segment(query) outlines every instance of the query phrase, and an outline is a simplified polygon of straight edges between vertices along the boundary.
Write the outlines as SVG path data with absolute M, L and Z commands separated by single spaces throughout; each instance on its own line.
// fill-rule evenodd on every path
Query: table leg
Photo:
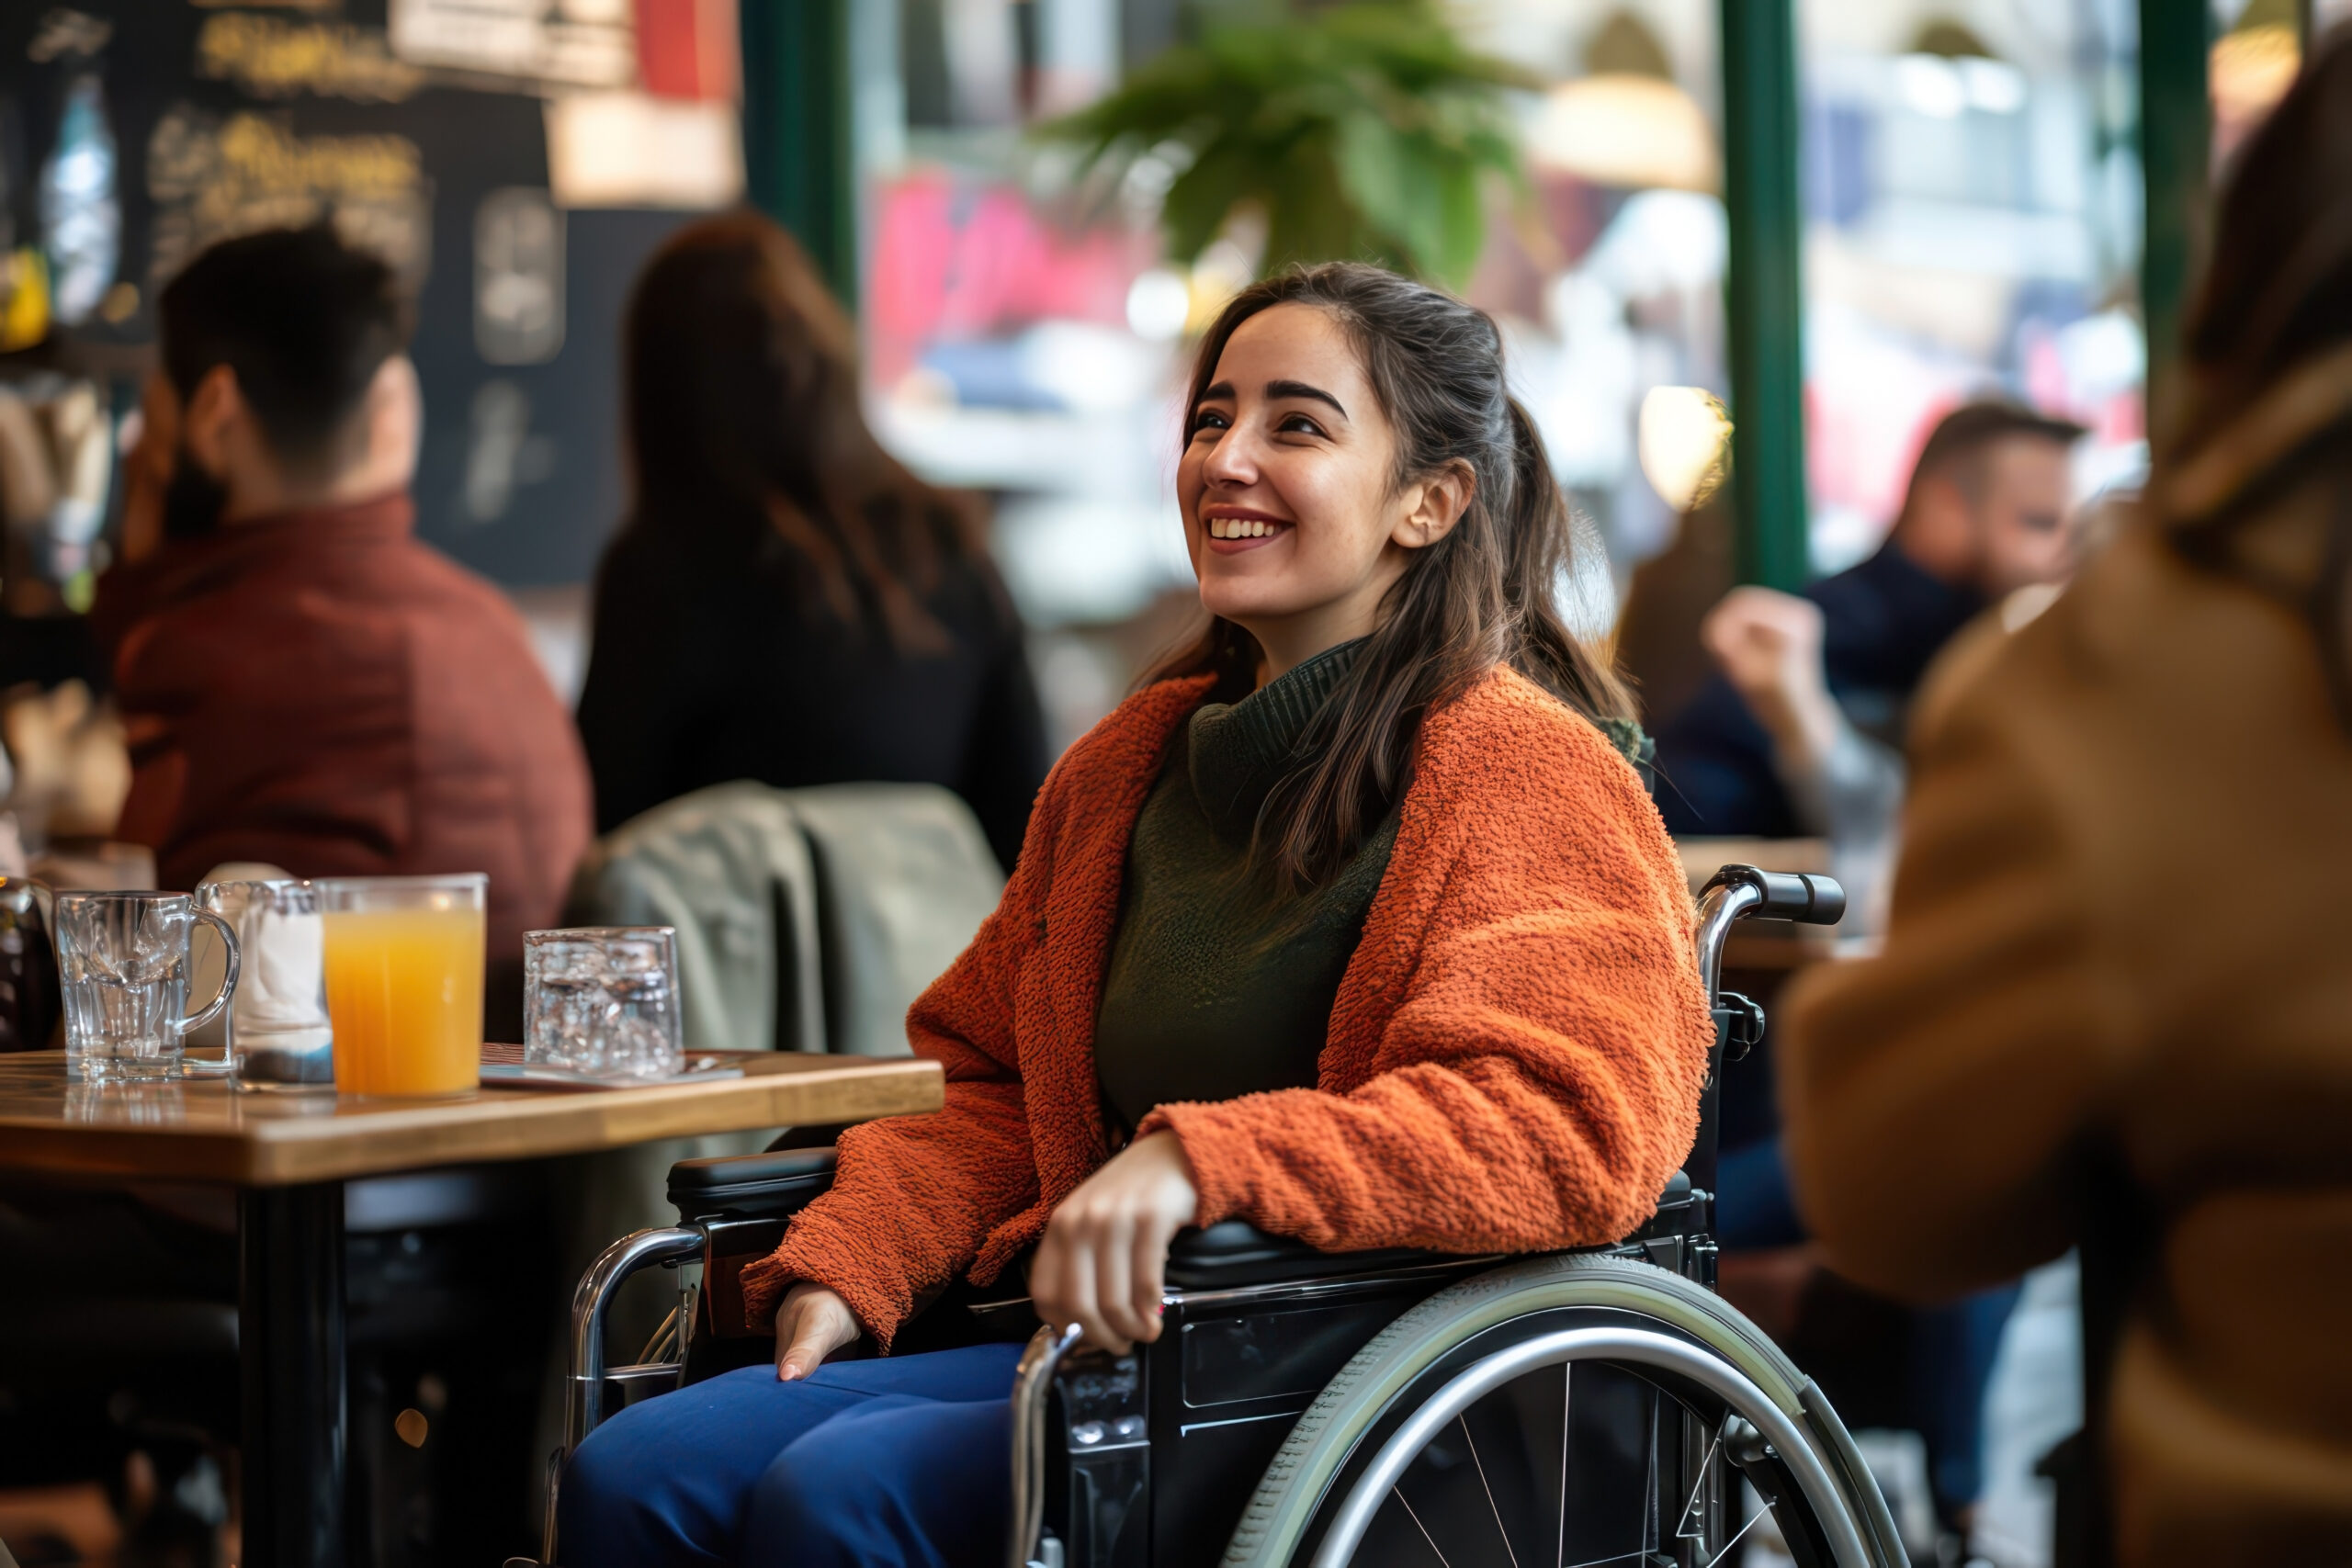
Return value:
M 344 1188 L 339 1181 L 284 1188 L 249 1190 L 240 1194 L 240 1339 L 243 1449 L 243 1562 L 245 1568 L 344 1568 L 345 1550 L 345 1337 Z

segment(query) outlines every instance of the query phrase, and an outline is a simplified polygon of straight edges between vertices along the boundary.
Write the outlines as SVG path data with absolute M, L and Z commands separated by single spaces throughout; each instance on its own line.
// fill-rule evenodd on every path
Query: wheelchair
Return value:
M 1720 987 L 1722 951 L 1735 923 L 1748 918 L 1834 925 L 1845 897 L 1830 879 L 1731 865 L 1702 889 L 1696 948 L 1717 1029 L 1697 1145 L 1646 1224 L 1619 1245 L 1531 1257 L 1452 1257 L 1406 1249 L 1328 1255 L 1234 1221 L 1183 1233 L 1170 1248 L 1160 1339 L 1116 1358 L 1038 1323 L 1011 1270 L 995 1292 L 953 1288 L 900 1331 L 903 1350 L 1026 1338 L 1013 1389 L 1010 1568 L 1425 1568 L 1485 1563 L 1552 1568 L 1715 1568 L 1769 1518 L 1777 1548 L 1805 1568 L 1908 1568 L 1893 1518 L 1845 1427 L 1816 1387 L 1757 1328 L 1713 1294 L 1714 1091 L 1722 1060 L 1761 1036 L 1761 1010 Z M 613 1407 L 773 1356 L 773 1336 L 742 1328 L 741 1269 L 778 1244 L 789 1216 L 831 1185 L 831 1148 L 781 1148 L 759 1155 L 679 1163 L 668 1190 L 684 1223 L 616 1241 L 582 1279 L 574 1299 L 566 1440 L 549 1461 L 543 1564 L 559 1563 L 555 1494 L 565 1457 Z M 701 1273 L 636 1364 L 606 1365 L 605 1311 L 619 1282 L 642 1269 L 700 1264 Z

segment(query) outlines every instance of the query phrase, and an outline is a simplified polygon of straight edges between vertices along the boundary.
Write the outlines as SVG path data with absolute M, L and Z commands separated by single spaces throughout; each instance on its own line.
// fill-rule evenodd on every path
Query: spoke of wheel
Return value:
M 1677 1539 L 1695 1539 L 1690 1521 L 1693 1512 L 1698 1509 L 1701 1498 L 1722 1440 L 1718 1432 L 1702 1462 L 1693 1490 L 1678 1521 Z M 1696 1530 L 1695 1537 L 1704 1546 L 1704 1518 L 1701 1517 Z
M 1565 1568 L 1565 1520 L 1568 1475 L 1569 1440 L 1569 1419 L 1572 1388 L 1573 1361 L 1563 1362 L 1563 1419 L 1561 1430 L 1562 1451 L 1557 1542 L 1555 1551 L 1555 1568 Z
M 1750 1517 L 1709 1560 L 1706 1568 L 1712 1568 L 1724 1560 L 1742 1537 L 1769 1512 L 1769 1506 L 1759 1506 L 1758 1511 Z
M 1648 1460 L 1644 1489 L 1645 1506 L 1655 1506 L 1658 1494 L 1658 1449 L 1662 1418 L 1660 1404 L 1663 1397 L 1654 1387 L 1650 1396 L 1650 1409 L 1647 1449 Z M 1645 1550 L 1653 1543 L 1648 1534 L 1651 1524 L 1650 1518 L 1645 1517 L 1643 1530 Z
M 1408 1515 L 1437 1557 L 1442 1568 L 1451 1568 L 1450 1562 L 1420 1520 L 1399 1487 L 1392 1487 L 1392 1493 L 1405 1508 Z
M 1515 1552 L 1503 1522 L 1473 1438 L 1466 1424 L 1466 1412 L 1457 1417 L 1485 1492 L 1499 1535 L 1502 1539 L 1512 1568 L 1518 1568 Z

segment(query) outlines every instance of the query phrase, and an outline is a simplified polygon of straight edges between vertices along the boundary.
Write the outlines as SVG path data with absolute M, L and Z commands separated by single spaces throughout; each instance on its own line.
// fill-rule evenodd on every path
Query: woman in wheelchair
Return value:
M 985 1563 L 1003 1552 L 1014 1345 L 838 1360 L 854 1344 L 885 1353 L 909 1315 L 958 1277 L 985 1286 L 1023 1258 L 1038 1316 L 1117 1351 L 1158 1337 L 1164 1262 L 1179 1228 L 1238 1217 L 1330 1251 L 1408 1246 L 1472 1255 L 1612 1242 L 1643 1222 L 1691 1143 L 1713 1028 L 1691 954 L 1693 910 L 1678 858 L 1625 751 L 1638 738 L 1622 686 L 1561 622 L 1554 602 L 1569 569 L 1569 516 L 1531 421 L 1508 394 L 1493 321 L 1444 293 L 1347 263 L 1287 273 L 1241 292 L 1204 338 L 1193 376 L 1178 492 L 1208 628 L 1067 753 L 1047 780 L 1001 907 L 909 1016 L 913 1047 L 945 1067 L 946 1108 L 844 1133 L 835 1184 L 744 1277 L 747 1316 L 775 1323 L 776 1364 L 723 1375 L 620 1413 L 581 1446 L 560 1491 L 565 1565 Z

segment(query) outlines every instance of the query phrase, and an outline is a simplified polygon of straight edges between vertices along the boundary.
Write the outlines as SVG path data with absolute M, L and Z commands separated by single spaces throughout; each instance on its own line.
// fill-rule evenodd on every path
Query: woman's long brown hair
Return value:
M 1506 390 L 1500 338 L 1490 317 L 1441 291 L 1363 263 L 1335 263 L 1287 271 L 1246 288 L 1228 304 L 1201 343 L 1188 397 L 1186 430 L 1230 337 L 1243 321 L 1272 306 L 1295 302 L 1326 311 L 1347 332 L 1396 436 L 1394 483 L 1399 487 L 1461 463 L 1475 473 L 1475 495 L 1457 525 L 1439 542 L 1417 551 L 1384 602 L 1381 623 L 1297 744 L 1298 762 L 1271 793 L 1258 821 L 1252 855 L 1286 887 L 1314 886 L 1333 876 L 1408 785 L 1422 716 L 1461 694 L 1497 665 L 1510 666 L 1593 721 L 1630 721 L 1634 707 L 1621 679 L 1570 632 L 1557 609 L 1573 561 L 1569 512 L 1532 420 Z M 1249 691 L 1263 656 L 1254 637 L 1235 623 L 1215 617 L 1198 637 L 1163 660 L 1145 680 L 1216 672 L 1227 694 Z
M 947 558 L 983 558 L 978 524 L 969 502 L 922 482 L 880 446 L 862 417 L 854 330 L 800 248 L 778 225 L 752 212 L 733 212 L 690 225 L 664 243 L 637 281 L 625 329 L 627 419 L 637 488 L 630 525 L 689 536 L 722 565 L 786 550 L 806 566 L 820 606 L 851 626 L 877 626 L 900 651 L 944 651 L 948 637 L 922 604 Z
M 2183 333 L 2187 396 L 2179 419 L 2156 452 L 2156 491 L 2178 499 L 2185 474 L 2231 472 L 2226 495 L 2168 518 L 2175 545 L 2190 562 L 2247 581 L 2293 604 L 2312 626 L 2340 721 L 2352 730 L 2352 397 L 2314 402 L 2319 417 L 2301 417 L 2291 405 L 2324 390 L 2331 365 L 2352 350 L 2352 27 L 2339 27 L 2317 48 L 2296 84 L 2243 150 L 2217 207 L 2214 250 Z M 2334 483 L 2333 515 L 2322 558 L 2310 569 L 2281 576 L 2245 546 L 2245 525 L 2271 502 L 2316 479 Z M 2232 430 L 2259 404 L 2291 433 L 2278 451 L 2231 453 Z

